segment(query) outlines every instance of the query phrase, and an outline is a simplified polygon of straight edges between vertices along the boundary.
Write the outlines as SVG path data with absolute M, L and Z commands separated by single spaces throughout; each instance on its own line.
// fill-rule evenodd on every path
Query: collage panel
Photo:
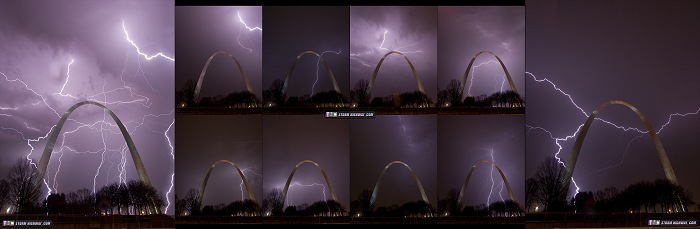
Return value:
M 263 55 L 262 6 L 176 6 L 175 10 L 176 16 L 175 22 L 176 30 L 176 50 L 181 58 L 176 65 L 175 84 L 176 89 L 175 96 L 177 110 L 178 114 L 215 114 L 219 115 L 262 114 Z
M 504 6 L 438 6 L 438 91 L 437 104 L 439 108 L 439 114 L 454 115 L 465 115 L 476 114 L 480 115 L 499 114 L 525 114 L 525 5 L 506 5 Z
M 659 1 L 623 1 L 612 4 L 602 1 L 535 1 L 527 3 L 527 85 L 528 91 L 526 161 L 527 187 L 532 187 L 532 210 L 527 215 L 533 227 L 558 224 L 564 227 L 579 227 L 584 219 L 600 223 L 605 216 L 608 220 L 604 227 L 647 227 L 680 225 L 697 227 L 698 197 L 700 186 L 697 176 L 700 171 L 695 162 L 699 159 L 697 138 L 699 93 L 696 88 L 700 81 L 693 66 L 699 59 L 700 17 L 695 13 L 700 7 L 699 2 L 681 1 L 670 4 Z
M 173 101 L 174 51 L 173 1 L 119 1 L 101 2 L 75 1 L 0 1 L 0 120 L 0 218 L 5 226 L 40 225 L 44 227 L 60 227 L 69 223 L 84 221 L 84 215 L 100 216 L 115 222 L 114 226 L 125 227 L 135 225 L 124 221 L 129 218 L 138 219 L 151 216 L 144 226 L 173 227 L 174 196 L 172 192 L 174 171 L 174 110 Z M 106 223 L 95 221 L 95 225 L 105 227 Z
M 289 114 L 309 114 L 318 115 L 329 109 L 342 109 L 350 106 L 349 97 L 348 66 L 349 60 L 348 49 L 349 39 L 348 6 L 264 6 L 263 11 L 263 18 L 266 31 L 263 40 L 264 45 L 263 98 L 265 105 L 264 113 L 272 115 Z
M 427 222 L 434 219 L 437 200 L 437 115 L 382 115 L 370 120 L 350 120 L 350 194 L 352 201 L 350 212 L 350 216 L 356 223 L 380 222 L 391 223 L 401 222 L 403 217 L 418 218 L 425 218 L 430 217 Z
M 350 6 L 350 78 L 352 107 L 363 109 L 372 109 L 378 114 L 392 114 L 396 115 L 411 114 L 436 114 L 435 107 L 437 83 L 437 6 Z
M 265 179 L 263 181 L 264 202 L 263 212 L 265 216 L 308 216 L 312 215 L 331 220 L 339 220 L 346 223 L 348 209 L 350 205 L 349 190 L 350 157 L 349 120 L 332 120 L 316 115 L 263 115 L 263 140 L 266 144 L 263 148 L 263 163 Z
M 503 223 L 523 223 L 525 194 L 524 176 L 525 166 L 525 119 L 524 115 L 439 115 L 437 124 L 438 132 L 438 211 L 441 216 L 464 216 L 468 217 L 483 216 L 490 216 L 493 220 Z

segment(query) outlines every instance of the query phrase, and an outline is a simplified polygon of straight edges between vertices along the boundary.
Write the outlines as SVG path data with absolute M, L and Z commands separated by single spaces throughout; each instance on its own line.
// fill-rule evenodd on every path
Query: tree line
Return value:
M 179 108 L 186 107 L 217 107 L 240 108 L 254 108 L 259 107 L 262 105 L 259 98 L 253 93 L 246 90 L 230 93 L 226 95 L 219 95 L 208 97 L 203 97 L 198 100 L 200 101 L 195 101 L 194 94 L 196 84 L 194 80 L 188 80 L 183 87 L 183 88 L 175 92 L 175 107 Z
M 250 199 L 235 201 L 228 203 L 221 203 L 214 205 L 207 205 L 203 206 L 198 202 L 199 192 L 196 188 L 189 189 L 184 198 L 180 198 L 176 193 L 175 200 L 175 210 L 176 216 L 277 216 L 341 216 L 346 215 L 347 211 L 339 202 L 331 199 L 318 201 L 311 204 L 291 205 L 285 207 L 282 198 L 282 192 L 278 189 L 273 189 L 263 200 L 262 205 Z
M 24 158 L 19 158 L 11 167 L 6 179 L 0 180 L 0 207 L 8 203 L 14 208 L 13 212 L 17 214 L 34 214 L 38 213 L 57 214 L 131 214 L 139 215 L 146 214 L 156 214 L 151 209 L 164 207 L 164 202 L 162 197 L 155 188 L 146 184 L 139 180 L 132 180 L 126 183 L 114 183 L 104 186 L 99 190 L 95 192 L 85 188 L 68 193 L 53 193 L 42 199 L 41 189 L 35 186 L 36 176 L 38 169 Z
M 548 157 L 538 166 L 535 176 L 526 180 L 526 209 L 531 212 L 534 205 L 543 205 L 542 211 L 549 212 L 574 212 L 578 213 L 597 212 L 643 212 L 652 213 L 661 212 L 665 213 L 688 212 L 688 206 L 694 206 L 693 195 L 679 184 L 674 183 L 667 179 L 657 179 L 653 181 L 641 181 L 633 183 L 621 190 L 615 187 L 609 187 L 602 190 L 578 192 L 575 196 L 568 200 L 566 198 L 568 190 L 565 189 L 563 180 L 566 172 L 565 168 L 553 157 Z
M 448 84 L 446 88 L 438 91 L 438 104 L 443 107 L 524 107 L 524 99 L 519 94 L 514 91 L 510 90 L 496 92 L 489 95 L 484 94 L 477 96 L 468 96 L 462 100 L 463 92 L 460 88 L 460 82 L 456 79 L 452 79 Z

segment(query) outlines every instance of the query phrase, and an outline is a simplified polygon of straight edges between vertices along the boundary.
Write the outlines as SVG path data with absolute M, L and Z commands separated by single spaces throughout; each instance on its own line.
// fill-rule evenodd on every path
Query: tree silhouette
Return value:
M 281 215 L 283 212 L 283 207 L 284 203 L 282 199 L 282 194 L 280 189 L 275 188 L 271 191 L 263 201 L 263 210 L 268 213 L 272 215 Z
M 283 105 L 286 99 L 286 94 L 282 93 L 282 89 L 284 85 L 284 81 L 283 81 L 279 79 L 275 79 L 270 85 L 267 90 L 263 91 L 263 100 L 265 104 L 274 104 L 278 106 Z
M 443 213 L 447 212 L 450 216 L 451 215 L 455 216 L 460 214 L 462 210 L 462 203 L 458 201 L 459 199 L 459 195 L 460 193 L 458 189 L 450 189 L 443 199 L 438 201 L 438 212 L 442 214 Z
M 544 205 L 544 211 L 564 211 L 566 206 L 566 195 L 569 190 L 565 190 L 564 182 L 565 168 L 553 156 L 549 156 L 538 166 L 535 177 L 538 184 L 536 199 L 542 204 Z
M 537 198 L 537 194 L 538 188 L 539 190 L 538 184 L 535 178 L 528 178 L 525 183 L 525 206 L 527 211 L 530 212 L 531 210 L 531 206 L 536 202 Z
M 351 101 L 357 103 L 359 107 L 360 106 L 364 106 L 369 105 L 370 100 L 371 96 L 367 94 L 367 90 L 369 86 L 369 82 L 364 79 L 362 79 L 358 81 L 350 92 L 350 97 Z
M 16 208 L 16 212 L 21 214 L 28 213 L 32 213 L 36 211 L 39 195 L 40 197 L 40 189 L 35 185 L 38 181 L 36 175 L 38 172 L 36 168 L 27 160 L 23 158 L 18 158 L 10 169 L 8 175 L 9 191 L 11 202 Z

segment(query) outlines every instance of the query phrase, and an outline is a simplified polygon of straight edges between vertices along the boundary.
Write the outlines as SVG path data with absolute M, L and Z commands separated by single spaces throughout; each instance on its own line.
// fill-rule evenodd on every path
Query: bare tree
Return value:
M 458 201 L 459 199 L 459 195 L 460 193 L 458 189 L 453 189 L 449 190 L 444 199 L 438 201 L 438 210 L 440 214 L 447 212 L 449 212 L 451 216 L 452 215 L 459 215 L 462 209 L 462 203 Z
M 525 183 L 525 207 L 527 212 L 531 212 L 531 206 L 536 202 L 537 198 L 537 197 L 538 184 L 535 178 L 528 178 Z
M 355 102 L 359 105 L 361 106 L 368 105 L 370 101 L 371 96 L 367 94 L 367 90 L 369 86 L 369 82 L 364 79 L 362 79 L 358 81 L 350 92 L 350 95 L 351 101 Z
M 9 184 L 6 179 L 1 179 L 0 182 L 0 206 L 2 206 L 10 201 L 10 189 Z
M 564 179 L 566 171 L 564 166 L 558 162 L 556 158 L 550 156 L 545 159 L 538 167 L 535 177 L 538 187 L 536 194 L 537 200 L 544 205 L 544 211 L 563 211 L 566 206 L 566 197 L 568 190 L 565 190 Z
M 36 168 L 27 160 L 19 157 L 10 169 L 8 176 L 10 198 L 12 203 L 16 208 L 17 213 L 32 213 L 37 206 L 37 202 L 40 195 L 40 188 L 35 185 L 38 181 L 36 175 L 38 172 Z
M 267 196 L 263 201 L 263 207 L 264 211 L 268 212 L 273 215 L 278 215 L 282 214 L 284 205 L 284 202 L 283 202 L 281 190 L 277 189 L 273 189 Z

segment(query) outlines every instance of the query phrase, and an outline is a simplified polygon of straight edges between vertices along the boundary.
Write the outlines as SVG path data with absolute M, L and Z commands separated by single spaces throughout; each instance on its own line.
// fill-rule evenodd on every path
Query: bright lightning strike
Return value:
M 550 138 L 553 139 L 558 148 L 554 156 L 562 166 L 566 167 L 565 163 L 560 159 L 559 155 L 563 147 L 561 144 L 575 137 L 579 132 L 583 126 L 581 123 L 572 134 L 562 137 L 554 137 L 551 131 L 541 127 L 526 125 L 528 128 L 528 132 L 532 130 L 540 130 L 548 133 Z M 529 72 L 525 72 L 532 77 L 534 81 L 540 83 L 545 82 L 551 85 L 554 90 L 567 97 L 573 106 L 577 108 L 586 118 L 590 115 L 575 102 L 573 98 L 570 94 L 565 92 L 549 79 L 545 78 L 539 79 L 533 74 Z M 700 112 L 700 107 L 695 112 L 679 113 L 674 113 L 669 115 L 667 122 L 662 125 L 656 132 L 656 134 L 660 134 L 665 127 L 670 124 L 673 118 L 677 116 L 684 117 L 692 115 L 698 115 Z M 625 132 L 632 130 L 643 135 L 648 133 L 648 131 L 644 131 L 633 127 L 625 127 L 600 118 L 594 118 L 597 120 L 621 130 Z M 576 188 L 575 194 L 578 194 L 580 189 L 573 177 L 570 179 Z M 639 138 L 639 135 L 628 142 L 628 147 L 635 140 Z M 619 162 L 621 163 L 605 168 L 606 169 L 621 165 L 623 161 Z
M 325 53 L 334 53 L 339 55 L 340 54 L 342 50 L 338 50 L 337 52 L 333 51 L 325 51 L 321 53 L 318 57 L 316 68 L 316 79 L 313 84 L 311 90 L 311 94 L 313 97 L 314 93 L 314 89 L 317 82 L 318 82 L 319 76 L 318 71 L 319 73 L 319 67 L 320 61 L 322 57 Z
M 262 28 L 258 27 L 250 27 L 246 24 L 241 15 L 240 12 L 237 12 L 238 18 L 240 23 L 243 25 L 240 30 L 238 34 L 236 39 L 239 45 L 240 46 L 245 49 L 249 51 L 249 53 L 253 53 L 253 49 L 247 47 L 241 42 L 240 37 L 242 33 L 246 33 L 245 34 L 249 41 L 250 41 L 250 36 L 249 38 L 248 32 L 252 32 L 257 30 L 261 32 L 262 32 Z
M 124 32 L 126 36 L 127 41 L 133 46 L 136 48 L 137 53 L 145 58 L 145 59 L 150 60 L 156 57 L 162 57 L 171 61 L 174 61 L 174 58 L 169 57 L 161 53 L 160 52 L 150 56 L 144 53 L 142 53 L 138 45 L 136 45 L 134 41 L 130 39 L 128 32 L 125 25 L 125 23 L 122 19 L 122 27 Z
M 316 183 L 305 185 L 298 182 L 291 183 L 289 187 L 315 187 L 313 186 L 319 187 L 320 185 L 323 196 L 323 201 L 327 200 L 326 193 L 326 189 L 325 185 L 317 183 Z M 287 195 L 286 200 L 287 204 L 285 205 L 289 206 L 293 206 L 292 198 L 290 198 L 290 195 Z

